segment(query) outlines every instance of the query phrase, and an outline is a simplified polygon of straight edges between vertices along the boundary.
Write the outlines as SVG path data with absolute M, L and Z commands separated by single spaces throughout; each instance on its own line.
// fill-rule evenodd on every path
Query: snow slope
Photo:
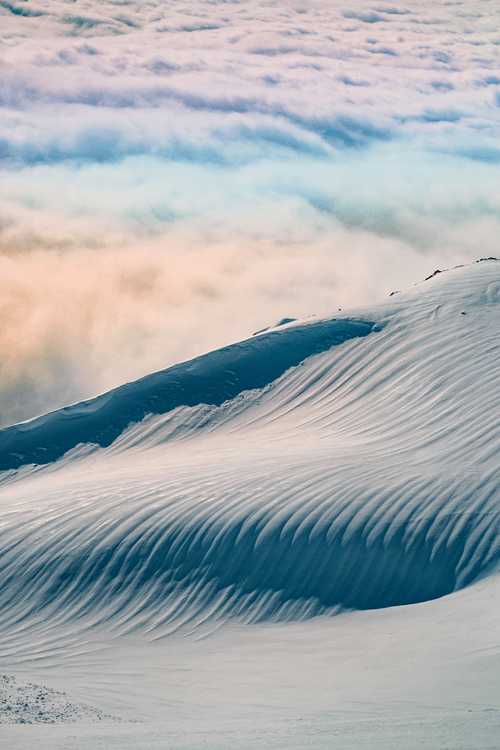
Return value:
M 500 464 L 500 261 L 488 260 L 438 275 L 377 305 L 326 319 L 292 322 L 90 400 L 1 431 L 1 497 L 0 666 L 6 674 L 52 686 L 107 714 L 145 722 L 103 729 L 102 746 L 163 747 L 167 730 L 173 747 L 331 747 L 333 736 L 338 747 L 495 747 L 499 736 L 499 662 Z M 36 734 L 40 747 L 66 747 L 62 728 Z M 31 729 L 14 726 L 8 735 L 12 747 L 26 747 Z M 83 728 L 70 747 L 92 747 L 96 735 Z

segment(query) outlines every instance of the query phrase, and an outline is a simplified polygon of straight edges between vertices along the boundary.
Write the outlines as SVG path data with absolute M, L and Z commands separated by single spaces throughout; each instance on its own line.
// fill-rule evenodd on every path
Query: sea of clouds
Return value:
M 500 5 L 490 0 L 423 0 L 395 4 L 364 0 L 268 0 L 136 2 L 129 0 L 0 0 L 0 425 L 6 425 L 96 393 L 235 340 L 284 318 L 323 314 L 372 301 L 418 281 L 436 269 L 500 254 Z

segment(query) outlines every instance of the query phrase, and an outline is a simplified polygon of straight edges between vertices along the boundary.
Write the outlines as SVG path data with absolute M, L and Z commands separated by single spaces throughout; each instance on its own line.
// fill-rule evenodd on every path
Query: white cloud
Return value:
M 361 0 L 340 5 L 320 0 L 274 4 L 263 2 L 148 2 L 137 5 L 56 0 L 0 3 L 0 152 L 4 166 L 0 204 L 1 317 L 5 324 L 0 339 L 4 421 L 10 421 L 119 383 L 247 334 L 284 316 L 297 317 L 362 303 L 418 280 L 437 268 L 495 254 L 500 218 L 499 170 L 500 10 L 483 0 L 452 5 L 431 0 L 392 6 Z

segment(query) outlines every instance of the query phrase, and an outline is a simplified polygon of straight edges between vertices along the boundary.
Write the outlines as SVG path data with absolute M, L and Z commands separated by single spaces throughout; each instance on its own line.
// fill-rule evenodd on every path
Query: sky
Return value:
M 88 0 L 0 0 L 0 427 L 92 395 L 247 336 L 286 317 L 318 316 L 370 303 L 418 282 L 436 270 L 500 254 L 500 5 L 494 0 L 383 2 L 336 0 L 143 2 Z

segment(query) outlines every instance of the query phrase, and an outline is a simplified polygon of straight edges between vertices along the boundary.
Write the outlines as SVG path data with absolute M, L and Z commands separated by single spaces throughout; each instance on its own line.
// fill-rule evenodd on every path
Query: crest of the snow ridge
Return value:
M 164 414 L 180 406 L 193 406 L 205 404 L 218 406 L 245 391 L 264 387 L 307 358 L 353 338 L 366 336 L 373 330 L 374 324 L 363 320 L 335 319 L 316 321 L 264 332 L 257 336 L 150 375 L 87 401 L 60 409 L 24 423 L 0 430 L 0 471 L 14 469 L 27 464 L 46 464 L 57 460 L 78 444 L 89 442 L 106 448 L 132 423 L 140 422 L 147 414 Z

